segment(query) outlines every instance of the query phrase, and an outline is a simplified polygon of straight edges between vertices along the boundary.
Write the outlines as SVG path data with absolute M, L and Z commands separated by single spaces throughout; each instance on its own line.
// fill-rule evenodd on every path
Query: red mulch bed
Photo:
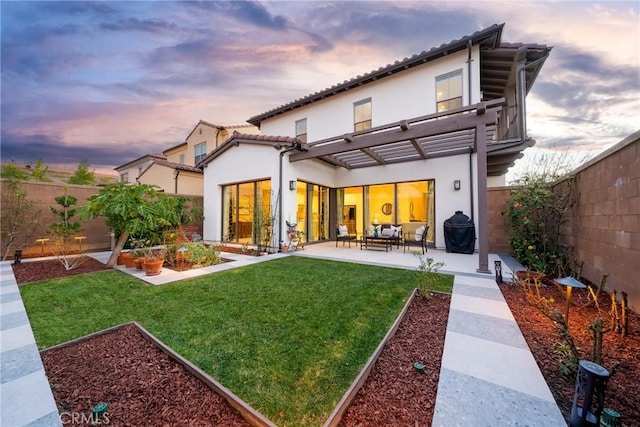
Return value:
M 565 376 L 561 374 L 558 362 L 559 356 L 554 350 L 554 345 L 562 340 L 553 322 L 533 305 L 527 302 L 521 286 L 502 284 L 500 288 L 563 414 L 567 419 L 572 406 L 575 388 L 575 375 Z M 613 331 L 606 333 L 603 340 L 603 367 L 610 371 L 615 364 L 620 363 L 609 381 L 605 395 L 605 406 L 613 409 L 621 414 L 623 423 L 627 426 L 640 426 L 640 315 L 629 311 L 629 335 L 625 338 Z M 588 327 L 590 323 L 600 317 L 605 319 L 605 327 L 609 325 L 611 304 L 610 296 L 604 294 L 599 297 L 600 308 L 604 311 L 599 314 L 594 304 L 586 306 L 588 293 L 587 289 L 573 289 L 569 314 L 569 330 L 580 353 L 581 358 L 590 360 L 593 343 L 593 333 Z M 565 309 L 564 289 L 560 290 L 553 284 L 541 289 L 541 296 L 554 299 L 553 306 L 564 313 Z
M 108 403 L 107 419 L 103 419 L 103 424 L 127 426 L 167 426 L 171 425 L 192 426 L 222 425 L 227 426 L 248 426 L 248 422 L 219 395 L 151 343 L 131 324 L 120 329 L 71 345 L 43 352 L 42 357 L 45 368 L 59 411 L 63 416 L 62 421 L 71 420 L 74 413 L 90 415 L 93 407 L 102 402 Z M 92 425 L 88 422 L 81 425 Z
M 343 416 L 341 425 L 348 426 L 430 426 L 433 417 L 448 315 L 451 296 L 441 294 L 434 294 L 427 300 L 418 295 L 411 304 L 397 331 L 384 348 L 371 371 L 370 375 Z M 425 365 L 424 373 L 417 372 L 413 366 L 416 361 Z
M 86 257 L 87 259 L 78 267 L 68 271 L 64 267 L 61 262 L 56 259 L 41 261 L 27 262 L 23 261 L 20 265 L 12 265 L 15 278 L 18 284 L 28 283 L 38 281 L 65 277 L 112 269 L 91 257 Z

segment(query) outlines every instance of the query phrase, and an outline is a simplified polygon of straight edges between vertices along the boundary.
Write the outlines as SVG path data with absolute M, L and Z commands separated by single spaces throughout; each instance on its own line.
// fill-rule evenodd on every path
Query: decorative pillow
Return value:
M 396 232 L 395 237 L 402 237 L 402 225 L 396 227 Z
M 339 236 L 343 237 L 344 236 L 348 236 L 348 229 L 346 225 L 340 224 L 338 227 L 338 232 Z
M 382 228 L 381 235 L 383 236 L 387 236 L 391 237 L 394 236 L 394 231 L 390 228 L 384 228 L 383 230 Z
M 397 238 L 397 229 L 394 225 L 390 225 L 389 228 L 391 232 L 390 236 L 395 238 L 396 236 Z
M 424 233 L 425 231 L 425 227 L 423 226 L 421 226 L 417 228 L 415 234 L 415 240 L 417 241 L 421 241 Z

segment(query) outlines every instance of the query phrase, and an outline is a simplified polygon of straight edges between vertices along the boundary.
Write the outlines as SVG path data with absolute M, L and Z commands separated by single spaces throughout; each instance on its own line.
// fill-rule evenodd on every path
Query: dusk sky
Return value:
M 640 129 L 640 8 L 638 2 L 521 2 L 459 2 L 365 2 L 283 1 L 261 2 L 153 2 L 1 1 L 1 155 L 3 161 L 32 162 L 39 158 L 51 165 L 75 165 L 84 158 L 95 168 L 112 168 L 150 152 L 160 152 L 183 141 L 200 119 L 221 125 L 244 124 L 249 117 L 414 54 L 496 24 L 505 23 L 502 41 L 546 44 L 554 47 L 527 99 L 529 134 L 537 140 L 537 147 L 596 153 Z

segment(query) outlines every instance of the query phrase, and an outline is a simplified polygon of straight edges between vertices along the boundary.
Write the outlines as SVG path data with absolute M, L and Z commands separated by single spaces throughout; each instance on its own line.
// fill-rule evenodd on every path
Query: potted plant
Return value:
M 160 274 L 164 263 L 165 250 L 164 246 L 158 246 L 154 247 L 150 247 L 145 250 L 144 270 L 147 276 L 152 276 Z

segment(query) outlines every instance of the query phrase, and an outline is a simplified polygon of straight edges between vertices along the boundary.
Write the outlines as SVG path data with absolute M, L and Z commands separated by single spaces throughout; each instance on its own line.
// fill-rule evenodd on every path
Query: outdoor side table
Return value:
M 569 308 L 572 288 L 586 288 L 587 286 L 573 277 L 562 277 L 564 278 L 555 279 L 555 282 L 561 285 L 566 286 L 566 298 L 565 315 L 565 319 L 568 328 L 569 322 Z

